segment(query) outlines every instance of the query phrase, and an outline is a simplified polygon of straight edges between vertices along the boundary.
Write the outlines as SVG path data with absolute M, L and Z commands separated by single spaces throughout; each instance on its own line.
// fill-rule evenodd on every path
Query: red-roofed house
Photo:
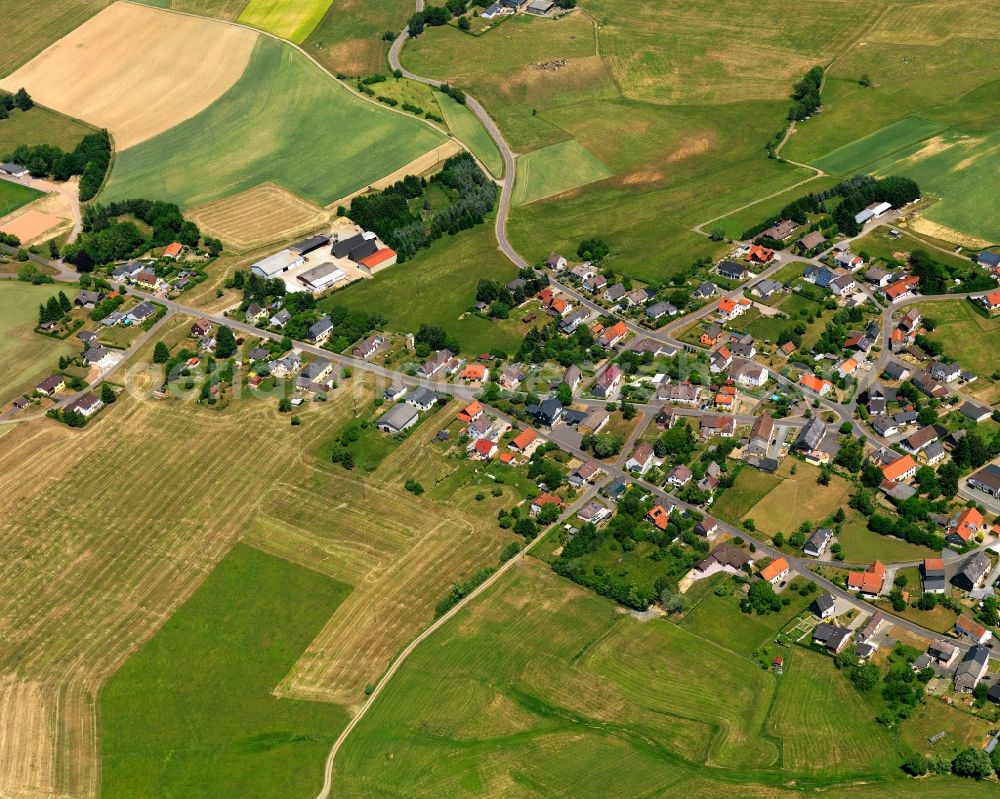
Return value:
M 982 625 L 974 621 L 966 615 L 960 615 L 955 624 L 956 633 L 960 636 L 964 636 L 979 644 L 983 644 L 990 639 L 992 633 Z
M 531 516 L 539 513 L 545 505 L 553 504 L 557 505 L 560 509 L 564 508 L 564 504 L 560 497 L 554 494 L 547 493 L 541 495 L 532 501 L 530 509 Z
M 460 374 L 461 379 L 473 382 L 482 382 L 488 379 L 489 371 L 483 364 L 473 363 L 466 366 Z
M 769 263 L 774 257 L 774 250 L 755 244 L 751 245 L 745 259 L 748 262 L 763 264 Z
M 900 482 L 904 482 L 912 478 L 915 474 L 917 470 L 917 465 L 911 455 L 905 455 L 904 456 L 882 468 L 883 475 L 886 480 Z
M 808 373 L 805 373 L 800 376 L 800 384 L 820 395 L 823 396 L 833 389 L 833 385 L 831 382 Z
M 627 334 L 627 328 L 624 321 L 620 321 L 615 324 L 605 329 L 598 338 L 598 342 L 604 349 L 610 349 L 617 345 Z
M 963 546 L 968 543 L 982 529 L 984 520 L 982 514 L 975 508 L 966 508 L 952 518 L 947 529 L 946 539 L 948 543 Z
M 777 584 L 789 574 L 790 568 L 787 560 L 783 557 L 778 557 L 772 561 L 760 571 L 760 577 L 773 585 Z
M 863 596 L 870 599 L 878 596 L 882 592 L 886 574 L 885 566 L 877 559 L 866 571 L 862 572 L 853 571 L 849 572 L 847 583 L 849 591 L 860 591 Z
M 498 449 L 496 443 L 484 438 L 476 440 L 472 446 L 471 453 L 473 458 L 481 460 L 490 460 L 496 453 Z
M 994 313 L 1000 310 L 1000 291 L 995 291 L 977 299 L 990 313 Z
M 914 275 L 909 275 L 890 284 L 881 290 L 887 299 L 892 302 L 911 296 L 914 291 L 919 284 L 919 277 Z
M 170 258 L 176 260 L 181 255 L 183 248 L 181 244 L 177 242 L 174 242 L 166 246 L 163 253 L 163 257 Z
M 664 531 L 667 527 L 671 509 L 667 509 L 658 504 L 649 510 L 646 515 L 646 519 L 660 529 Z
M 527 447 L 537 439 L 538 435 L 534 428 L 530 427 L 519 433 L 507 446 L 512 450 L 524 452 Z
M 843 378 L 853 374 L 858 369 L 858 362 L 853 358 L 848 358 L 842 362 L 838 368 L 838 372 Z
M 750 301 L 744 297 L 735 299 L 725 298 L 720 301 L 719 306 L 719 313 L 722 318 L 726 320 L 732 320 L 739 316 L 749 309 L 751 305 Z
M 478 418 L 484 413 L 484 409 L 478 401 L 475 400 L 463 409 L 457 416 L 460 421 L 468 423 Z
M 778 350 L 783 356 L 787 357 L 791 355 L 796 349 L 796 348 L 793 342 L 789 341 L 779 347 Z

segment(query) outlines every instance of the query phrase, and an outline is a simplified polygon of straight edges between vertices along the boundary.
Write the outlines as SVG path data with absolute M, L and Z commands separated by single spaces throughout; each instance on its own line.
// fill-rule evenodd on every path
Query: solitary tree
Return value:
M 116 396 L 114 391 L 108 383 L 104 382 L 102 385 L 100 399 L 106 405 L 116 402 Z
M 226 326 L 221 326 L 218 331 L 216 339 L 216 356 L 221 359 L 228 358 L 235 354 L 237 347 L 235 336 L 230 328 Z
M 32 108 L 34 104 L 32 99 L 26 90 L 22 86 L 16 93 L 14 97 L 14 101 L 18 108 L 23 111 L 27 111 Z
M 153 362 L 157 364 L 161 364 L 165 363 L 169 360 L 170 356 L 169 350 L 166 344 L 161 340 L 156 343 L 153 354 Z

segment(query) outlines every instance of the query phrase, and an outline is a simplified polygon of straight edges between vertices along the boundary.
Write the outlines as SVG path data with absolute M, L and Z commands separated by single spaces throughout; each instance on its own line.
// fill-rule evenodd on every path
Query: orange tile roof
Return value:
M 965 508 L 955 520 L 954 524 L 949 526 L 949 533 L 956 535 L 964 542 L 968 542 L 983 524 L 983 515 L 975 508 Z
M 784 557 L 778 557 L 761 570 L 760 575 L 762 578 L 770 582 L 783 572 L 789 569 L 789 565 L 787 561 Z
M 721 393 L 716 395 L 715 401 L 715 405 L 726 406 L 732 405 L 734 401 L 734 397 L 730 395 Z
M 775 250 L 758 245 L 751 245 L 745 259 L 747 261 L 751 261 L 766 262 L 772 260 Z
M 845 374 L 851 374 L 857 369 L 858 365 L 857 361 L 853 358 L 848 358 L 840 364 L 839 371 Z
M 461 379 L 476 380 L 482 380 L 486 374 L 486 367 L 481 364 L 468 364 L 461 374 Z
M 561 298 L 554 298 L 551 302 L 549 306 L 550 308 L 558 313 L 563 313 L 569 304 L 567 301 Z
M 986 628 L 980 624 L 974 621 L 966 615 L 962 613 L 956 621 L 955 626 L 958 631 L 971 635 L 976 639 L 982 639 L 986 632 Z
M 563 508 L 563 503 L 560 497 L 554 494 L 548 493 L 541 495 L 534 500 L 532 504 L 536 506 L 541 507 L 547 504 L 555 504 Z
M 988 293 L 985 297 L 986 302 L 993 306 L 1000 305 L 1000 291 Z
M 484 411 L 480 403 L 476 400 L 475 400 L 467 406 L 458 414 L 458 418 L 463 421 L 470 421 Z
M 925 572 L 932 570 L 940 570 L 944 568 L 944 562 L 942 558 L 933 558 L 931 559 L 924 559 L 923 563 Z
M 663 531 L 667 528 L 670 512 L 661 505 L 656 505 L 647 512 L 646 518 L 650 521 L 657 527 Z
M 908 471 L 916 468 L 916 463 L 910 455 L 904 455 L 903 457 L 894 462 L 883 467 L 882 472 L 885 479 L 893 481 L 897 480 Z
M 825 380 L 817 377 L 811 374 L 806 373 L 801 375 L 800 379 L 800 383 L 804 386 L 818 393 L 822 393 L 824 385 L 828 386 L 832 386 L 832 384 Z
M 864 572 L 849 571 L 848 580 L 848 588 L 852 590 L 859 590 L 867 594 L 876 594 L 880 593 L 883 587 L 886 571 L 884 566 L 880 561 L 876 560 L 869 569 Z
M 605 330 L 603 334 L 603 337 L 608 340 L 625 335 L 627 328 L 624 321 L 620 321 Z
M 729 298 L 725 298 L 719 302 L 719 309 L 725 313 L 731 312 L 736 306 L 736 302 Z
M 396 256 L 396 252 L 390 248 L 386 247 L 361 259 L 358 263 L 369 268 L 373 267 Z
M 787 355 L 795 351 L 796 347 L 792 341 L 787 342 L 779 348 L 781 352 Z
M 487 439 L 480 439 L 475 442 L 474 447 L 475 451 L 481 455 L 488 457 L 497 446 L 493 442 Z
M 533 428 L 529 427 L 523 431 L 513 439 L 511 443 L 519 450 L 523 450 L 534 441 L 537 439 L 537 431 Z
M 182 245 L 177 242 L 173 242 L 167 246 L 164 250 L 164 256 L 175 257 L 179 255 L 182 251 Z
M 499 455 L 499 460 L 504 463 L 510 463 L 513 461 L 514 457 L 513 453 L 509 452 L 504 452 Z

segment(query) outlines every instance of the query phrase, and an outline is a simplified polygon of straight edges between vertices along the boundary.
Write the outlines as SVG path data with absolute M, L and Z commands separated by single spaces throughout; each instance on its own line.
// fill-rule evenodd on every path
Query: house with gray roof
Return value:
M 377 419 L 377 427 L 380 431 L 392 434 L 400 433 L 415 425 L 419 418 L 416 409 L 409 404 L 403 403 L 394 405 Z

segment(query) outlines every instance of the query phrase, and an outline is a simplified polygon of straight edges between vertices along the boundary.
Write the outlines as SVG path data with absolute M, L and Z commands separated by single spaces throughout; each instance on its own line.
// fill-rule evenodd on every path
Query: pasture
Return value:
M 22 393 L 31 391 L 37 383 L 49 375 L 57 367 L 60 356 L 75 354 L 80 350 L 78 342 L 74 337 L 63 341 L 34 333 L 34 328 L 37 323 L 39 305 L 58 293 L 60 287 L 72 299 L 77 291 L 65 286 L 42 285 L 36 286 L 16 281 L 3 280 L 0 284 L 0 358 L 5 366 L 0 381 L 0 405 L 4 405 Z M 0 182 L 0 188 L 7 184 Z
M 752 518 L 757 525 L 757 529 L 772 535 L 780 531 L 787 535 L 795 531 L 803 522 L 818 523 L 832 514 L 838 507 L 845 506 L 850 488 L 848 481 L 836 475 L 831 476 L 830 485 L 822 486 L 816 482 L 821 472 L 819 468 L 790 457 L 783 460 L 776 474 L 781 482 L 744 513 L 743 518 Z
M 44 196 L 42 192 L 19 183 L 4 179 L 0 179 L 0 218 L 4 217 L 22 207 Z
M 0 87 L 11 92 L 24 85 L 39 103 L 109 130 L 119 151 L 126 150 L 198 114 L 227 92 L 246 69 L 257 35 L 245 29 L 128 3 L 117 3 L 98 14 L 1 82 Z
M 238 19 L 241 23 L 267 31 L 297 44 L 302 43 L 311 34 L 325 14 L 330 5 L 330 0 L 249 0 Z
M 616 612 L 613 605 L 556 576 L 530 557 L 419 647 L 393 679 L 339 753 L 334 776 L 334 795 L 343 798 L 405 795 L 414 797 L 559 796 L 570 790 L 579 797 L 640 796 L 707 799 L 737 790 L 741 796 L 793 799 L 809 789 L 887 799 L 908 789 L 897 765 L 909 749 L 875 724 L 870 706 L 833 668 L 829 659 L 803 651 L 772 648 L 789 658 L 785 676 L 777 678 L 749 660 L 682 628 L 660 620 L 642 623 Z M 921 793 L 944 798 L 960 784 L 948 777 L 922 783 Z M 719 628 L 734 618 L 728 608 Z M 719 674 L 726 675 L 726 690 L 720 690 Z M 781 620 L 769 617 L 774 630 Z
M 537 149 L 518 158 L 516 181 L 513 194 L 514 205 L 525 205 L 609 177 L 611 173 L 606 166 L 575 140 L 568 140 Z
M 318 229 L 330 221 L 330 213 L 273 183 L 267 182 L 239 193 L 190 210 L 186 215 L 208 234 L 220 238 L 227 247 L 239 251 L 246 251 L 284 239 L 290 239 Z
M 1000 319 L 981 316 L 966 299 L 957 299 L 919 305 L 922 314 L 934 320 L 936 328 L 928 334 L 928 338 L 941 344 L 948 357 L 955 360 L 964 368 L 974 372 L 982 378 L 989 378 L 997 369 L 996 353 L 1000 344 Z M 974 383 L 973 390 L 980 388 Z
M 516 351 L 527 329 L 515 308 L 508 321 L 492 321 L 477 315 L 463 315 L 475 302 L 476 287 L 480 278 L 486 277 L 507 282 L 516 276 L 516 269 L 496 248 L 491 225 L 489 221 L 475 228 L 439 239 L 412 259 L 384 271 L 372 279 L 359 281 L 319 301 L 320 308 L 340 305 L 385 314 L 388 329 L 400 332 L 414 332 L 423 323 L 439 325 L 457 337 L 464 352 L 477 354 L 498 347 L 511 352 Z
M 434 97 L 449 130 L 470 149 L 492 175 L 497 178 L 503 177 L 503 161 L 495 143 L 476 116 L 464 105 L 441 93 L 434 93 Z
M 73 118 L 36 104 L 29 112 L 13 111 L 8 119 L 0 121 L 0 154 L 9 153 L 22 144 L 37 144 L 42 142 L 59 147 L 70 153 L 85 136 L 95 132 L 93 127 Z
M 386 59 L 390 43 L 381 39 L 383 32 L 388 30 L 399 33 L 415 9 L 412 0 L 381 0 L 377 4 L 363 0 L 338 0 L 328 5 L 328 10 L 303 45 L 306 50 L 332 72 L 355 76 L 362 76 L 385 71 Z
M 105 200 L 152 194 L 187 208 L 200 206 L 270 181 L 319 205 L 327 205 L 405 165 L 445 141 L 444 137 L 422 122 L 363 101 L 332 80 L 291 47 L 268 37 L 260 37 L 244 74 L 222 98 L 196 116 L 117 156 L 108 185 L 100 196 Z
M 109 799 L 148 796 L 194 798 L 237 794 L 266 798 L 311 794 L 321 782 L 318 764 L 348 717 L 342 708 L 322 703 L 275 697 L 271 692 L 350 591 L 350 586 L 238 543 L 220 562 L 198 589 L 108 682 L 101 695 L 102 796 Z

